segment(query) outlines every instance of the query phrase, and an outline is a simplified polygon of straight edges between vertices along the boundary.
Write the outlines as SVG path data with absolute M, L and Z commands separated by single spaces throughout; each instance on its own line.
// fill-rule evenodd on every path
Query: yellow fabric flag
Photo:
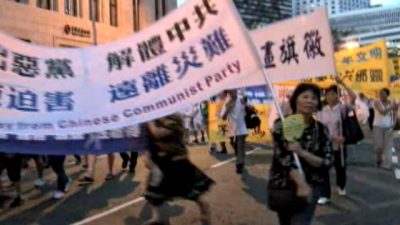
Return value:
M 267 105 L 257 104 L 252 106 L 256 107 L 255 108 L 257 112 L 258 117 L 260 118 L 261 122 L 260 126 L 253 129 L 249 129 L 248 132 L 248 136 L 245 140 L 252 143 L 265 144 L 272 144 L 272 136 L 268 128 L 268 120 L 271 109 L 271 105 Z
M 337 70 L 340 76 L 349 87 L 360 90 L 377 90 L 389 86 L 390 80 L 389 61 L 385 39 L 359 48 L 342 51 L 335 54 Z
M 390 81 L 390 74 L 391 70 L 390 67 L 385 39 L 359 48 L 346 50 L 335 53 L 336 67 L 338 74 L 341 78 L 350 88 L 363 91 L 368 90 L 378 90 L 385 87 L 389 87 Z M 314 83 L 323 88 L 325 88 L 336 83 L 333 75 L 325 76 L 315 78 L 305 79 L 298 81 L 290 81 L 279 84 L 282 85 L 290 85 L 288 86 L 296 85 L 301 82 L 309 82 Z
M 261 121 L 260 126 L 254 129 L 248 129 L 248 135 L 246 139 L 247 142 L 251 143 L 268 144 L 272 144 L 272 136 L 268 129 L 268 119 L 271 107 L 270 105 L 256 104 L 258 105 L 253 105 L 257 111 L 257 114 Z M 211 143 L 217 143 L 228 140 L 227 122 L 219 118 L 219 113 L 223 105 L 223 102 L 215 102 L 209 104 L 209 109 L 208 107 L 209 113 L 209 139 Z
M 209 139 L 211 143 L 217 143 L 221 142 L 226 141 L 227 137 L 227 126 L 226 121 L 223 120 L 219 118 L 219 113 L 223 105 L 223 101 L 219 101 L 217 102 L 209 103 L 208 108 L 208 116 L 209 118 L 208 123 L 209 135 Z

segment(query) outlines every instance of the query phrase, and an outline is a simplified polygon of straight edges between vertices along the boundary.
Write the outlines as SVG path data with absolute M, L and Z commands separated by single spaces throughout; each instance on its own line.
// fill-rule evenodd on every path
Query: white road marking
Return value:
M 85 219 L 81 221 L 76 222 L 70 225 L 81 225 L 86 224 L 111 214 L 118 211 L 122 209 L 141 202 L 145 200 L 142 196 L 131 201 L 127 202 L 103 212 L 96 215 L 94 215 Z M 211 169 L 217 168 L 227 164 L 234 161 L 237 157 L 234 157 L 221 162 L 220 162 L 209 167 Z M 248 155 L 252 154 L 261 149 L 262 148 L 254 148 L 256 149 L 247 152 L 246 155 Z
M 400 181 L 400 169 L 395 169 L 395 173 L 396 179 L 399 179 Z
M 399 162 L 398 157 L 396 156 L 392 156 L 392 162 L 395 164 Z
M 392 157 L 392 161 L 394 165 L 395 164 L 399 163 L 399 160 L 397 155 L 395 155 L 396 153 L 396 149 L 393 147 L 392 146 L 392 151 L 394 154 Z M 396 169 L 395 167 L 394 171 L 396 179 L 400 179 L 400 169 Z
M 218 163 L 211 166 L 210 165 L 210 169 L 212 169 L 217 168 L 232 162 L 235 161 L 236 157 L 235 157 L 228 159 L 224 161 Z M 246 155 L 252 154 L 256 151 L 261 149 L 260 148 L 256 148 L 256 149 L 246 152 Z
M 93 221 L 103 217 L 111 214 L 122 209 L 132 205 L 136 204 L 145 200 L 142 196 L 131 201 L 125 203 L 121 205 L 117 206 L 99 214 L 89 217 L 81 221 L 71 224 L 72 225 L 81 225 L 86 224 Z

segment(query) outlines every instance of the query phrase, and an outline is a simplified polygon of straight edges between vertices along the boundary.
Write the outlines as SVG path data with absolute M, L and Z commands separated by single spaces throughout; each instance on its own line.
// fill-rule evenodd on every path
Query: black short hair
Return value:
M 311 83 L 300 83 L 295 89 L 292 96 L 290 100 L 290 106 L 294 114 L 295 112 L 296 114 L 296 102 L 299 95 L 306 91 L 310 91 L 314 94 L 315 94 L 318 100 L 318 104 L 317 109 L 320 110 L 322 109 L 321 92 L 320 88 L 316 85 Z
M 337 85 L 330 85 L 329 87 L 325 89 L 325 94 L 328 92 L 332 91 L 336 93 L 337 94 L 339 94 L 339 89 Z
M 387 88 L 382 88 L 381 91 L 386 92 L 387 95 L 390 96 L 390 90 Z

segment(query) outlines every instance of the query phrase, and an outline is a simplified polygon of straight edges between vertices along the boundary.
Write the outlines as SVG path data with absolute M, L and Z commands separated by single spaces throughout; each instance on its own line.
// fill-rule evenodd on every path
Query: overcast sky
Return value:
M 379 4 L 388 5 L 397 3 L 400 4 L 400 0 L 371 0 L 371 4 Z
M 177 5 L 179 6 L 187 0 L 177 0 Z
M 379 4 L 388 5 L 397 3 L 400 4 L 400 0 L 371 0 L 371 4 Z M 178 6 L 186 1 L 187 0 L 177 0 Z

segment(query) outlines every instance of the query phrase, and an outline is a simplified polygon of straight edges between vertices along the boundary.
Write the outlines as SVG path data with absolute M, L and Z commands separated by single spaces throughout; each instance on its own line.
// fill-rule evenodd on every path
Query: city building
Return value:
M 245 24 L 248 28 L 252 29 L 266 25 L 283 19 L 290 18 L 292 15 L 292 0 L 250 0 L 252 1 L 246 0 L 233 0 Z
M 359 45 L 363 45 L 383 39 L 387 40 L 388 47 L 400 47 L 400 5 L 395 5 L 383 7 L 377 7 L 349 12 L 338 15 L 330 16 L 330 22 L 332 29 L 340 35 L 338 35 L 343 45 L 344 43 L 355 42 Z
M 149 25 L 169 12 L 176 7 L 176 0 L 65 0 L 0 0 L 0 32 L 8 34 L 25 41 L 39 45 L 59 47 L 81 47 L 108 42 L 130 35 Z
M 328 11 L 329 15 L 333 15 L 351 11 L 354 10 L 369 8 L 370 6 L 370 0 L 292 0 L 293 8 L 293 15 L 299 15 L 306 14 L 312 12 L 317 8 L 326 7 L 327 11 Z

